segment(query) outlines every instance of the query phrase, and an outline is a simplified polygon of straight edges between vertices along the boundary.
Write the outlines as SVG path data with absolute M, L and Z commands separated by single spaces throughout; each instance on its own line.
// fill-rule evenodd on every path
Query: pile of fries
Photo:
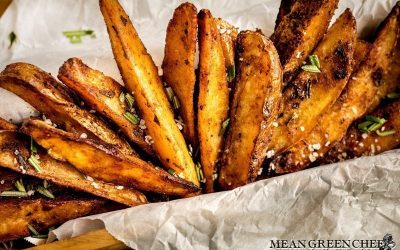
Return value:
M 282 0 L 273 35 L 269 39 L 259 31 L 240 31 L 224 20 L 212 16 L 210 10 L 203 9 L 198 12 L 194 4 L 184 3 L 177 7 L 167 27 L 165 54 L 161 69 L 157 68 L 135 29 L 129 17 L 117 0 L 100 0 L 100 8 L 106 24 L 115 59 L 124 83 L 124 87 L 101 72 L 88 66 L 78 58 L 70 58 L 59 68 L 58 80 L 36 66 L 25 63 L 11 63 L 0 73 L 0 87 L 14 93 L 41 112 L 41 117 L 31 117 L 18 126 L 0 119 L 0 218 L 0 242 L 31 235 L 38 237 L 45 235 L 48 228 L 77 217 L 148 203 L 232 189 L 260 179 L 364 155 L 372 155 L 398 147 L 400 143 L 400 96 L 399 92 L 400 62 L 399 51 L 400 4 L 396 4 L 380 26 L 371 43 L 357 37 L 356 20 L 349 9 L 345 10 L 333 24 L 329 25 L 339 0 L 306 1 L 302 0 Z M 196 66 L 196 53 L 199 53 L 199 62 Z

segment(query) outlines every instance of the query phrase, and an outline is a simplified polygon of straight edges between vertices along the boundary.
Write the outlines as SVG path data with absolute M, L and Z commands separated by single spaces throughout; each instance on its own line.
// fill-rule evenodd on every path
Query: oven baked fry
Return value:
M 264 161 L 262 154 L 257 154 L 257 148 L 261 147 L 264 148 L 269 141 L 273 130 L 272 123 L 276 118 L 279 110 L 279 103 L 281 99 L 282 83 L 282 70 L 277 52 L 272 42 L 259 32 L 245 31 L 239 34 L 237 39 L 238 57 L 242 59 L 238 61 L 238 72 L 230 117 L 230 125 L 225 143 L 225 149 L 223 153 L 219 175 L 219 187 L 225 190 L 232 189 L 250 182 L 254 181 L 259 171 L 260 165 L 251 163 L 254 161 Z
M 139 37 L 129 17 L 117 0 L 100 0 L 100 8 L 105 21 L 115 59 L 121 73 L 124 82 L 127 89 L 133 93 L 138 107 L 141 114 L 146 123 L 148 134 L 153 142 L 152 147 L 165 168 L 173 169 L 177 175 L 197 185 L 199 185 L 194 163 L 189 153 L 185 140 L 174 119 L 174 114 L 168 100 L 156 66 Z

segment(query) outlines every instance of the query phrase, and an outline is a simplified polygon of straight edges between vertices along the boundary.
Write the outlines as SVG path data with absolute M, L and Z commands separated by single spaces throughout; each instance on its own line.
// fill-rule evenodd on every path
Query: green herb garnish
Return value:
M 65 31 L 63 32 L 64 36 L 65 36 L 69 39 L 71 43 L 75 44 L 77 43 L 81 43 L 82 41 L 81 37 L 84 36 L 90 36 L 93 38 L 95 38 L 95 34 L 93 30 L 74 30 L 70 31 Z
M 384 124 L 386 121 L 385 119 L 370 115 L 368 115 L 364 118 L 368 121 L 369 121 L 380 124 Z
M 171 87 L 168 87 L 164 89 L 166 90 L 169 101 L 170 101 L 172 102 L 175 95 L 174 92 Z
M 28 160 L 28 161 L 32 167 L 35 167 L 33 168 L 37 171 L 35 172 L 41 172 L 40 161 L 35 157 L 37 156 L 31 155 Z
M 10 49 L 16 41 L 17 37 L 15 33 L 13 31 L 11 32 L 10 32 L 8 36 L 10 43 L 8 48 Z
M 15 183 L 15 186 L 19 192 L 26 192 L 26 190 L 23 183 L 22 179 L 20 179 L 19 181 L 18 179 Z
M 177 172 L 173 169 L 168 169 L 168 173 L 172 175 L 175 175 L 176 173 Z
M 224 135 L 226 130 L 229 125 L 230 121 L 230 118 L 229 118 L 225 120 L 222 124 L 220 132 L 219 136 L 220 135 Z
M 39 233 L 34 227 L 29 224 L 27 226 L 30 232 L 35 236 L 39 235 Z
M 179 109 L 180 107 L 180 103 L 177 97 L 175 96 L 173 96 L 173 105 L 174 109 Z
M 228 82 L 232 82 L 234 79 L 236 75 L 235 66 L 236 65 L 230 65 L 229 67 L 228 65 L 227 74 L 227 78 Z
M 377 130 L 376 133 L 378 136 L 384 137 L 392 135 L 396 133 L 396 132 L 395 130 L 391 130 L 383 131 Z
M 387 98 L 392 99 L 399 99 L 400 97 L 400 93 L 392 92 L 394 93 L 389 93 L 387 96 Z
M 7 197 L 26 197 L 29 195 L 25 192 L 17 191 L 4 191 L 0 193 L 0 196 Z
M 53 199 L 55 198 L 53 194 L 47 189 L 41 186 L 40 185 L 37 189 L 38 192 L 43 195 L 49 198 Z
M 318 73 L 322 72 L 320 70 L 321 66 L 317 55 L 312 55 L 308 57 L 310 58 L 309 59 L 311 64 L 309 65 L 303 65 L 301 68 L 305 71 L 306 71 L 314 73 Z
M 126 102 L 128 105 L 130 110 L 131 108 L 132 110 L 134 103 L 134 98 L 131 94 L 127 93 L 126 92 L 125 97 Z
M 140 120 L 140 118 L 135 114 L 129 113 L 131 112 L 126 112 L 123 116 L 130 122 L 135 125 L 139 124 Z
M 196 171 L 197 177 L 199 181 L 200 182 L 204 183 L 205 182 L 203 173 L 201 164 L 199 163 L 197 163 L 195 167 L 196 167 Z
M 30 141 L 30 149 L 31 153 L 37 153 L 37 147 L 35 142 L 31 136 Z

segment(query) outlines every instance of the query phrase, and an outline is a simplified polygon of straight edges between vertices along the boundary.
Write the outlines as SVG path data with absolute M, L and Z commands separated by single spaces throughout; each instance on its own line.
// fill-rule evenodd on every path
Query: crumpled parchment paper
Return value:
M 257 182 L 234 190 L 164 203 L 151 204 L 70 221 L 54 231 L 50 238 L 66 239 L 105 226 L 111 234 L 131 247 L 137 249 L 206 249 L 211 248 L 232 249 L 269 248 L 272 239 L 381 239 L 387 233 L 393 234 L 395 241 L 400 238 L 400 150 L 395 150 L 375 157 L 362 158 L 341 163 L 316 168 Z M 64 61 L 73 56 L 81 57 L 87 64 L 104 72 L 121 82 L 121 78 L 114 62 L 104 22 L 100 13 L 97 0 L 15 0 L 0 20 L 0 69 L 13 62 L 21 61 L 33 63 L 56 76 L 58 69 Z M 184 1 L 172 0 L 121 0 L 155 62 L 160 66 L 163 55 L 166 27 L 174 9 Z M 193 1 L 198 8 L 209 8 L 215 16 L 224 18 L 241 29 L 261 28 L 267 36 L 272 33 L 280 1 L 276 0 L 220 0 Z M 345 8 L 350 7 L 357 19 L 360 37 L 371 33 L 394 6 L 397 0 L 341 0 L 335 17 L 341 14 Z M 32 107 L 5 90 L 0 89 L 0 116 L 18 122 L 23 118 L 35 113 Z M 75 29 L 93 29 L 97 38 L 83 37 L 83 44 L 71 44 L 61 32 Z M 12 30 L 17 34 L 17 41 L 10 50 L 8 35 Z

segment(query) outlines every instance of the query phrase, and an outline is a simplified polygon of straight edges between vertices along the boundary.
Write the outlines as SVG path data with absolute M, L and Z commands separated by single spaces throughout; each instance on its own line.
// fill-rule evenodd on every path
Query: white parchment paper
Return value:
M 254 183 L 232 191 L 207 195 L 165 203 L 151 204 L 67 222 L 53 233 L 61 239 L 68 238 L 105 226 L 109 232 L 132 248 L 141 249 L 205 249 L 210 248 L 233 249 L 252 249 L 268 248 L 270 239 L 381 239 L 385 233 L 392 233 L 395 239 L 400 239 L 400 150 L 395 150 L 375 157 L 363 158 L 308 170 Z M 63 62 L 73 56 L 79 57 L 92 67 L 99 69 L 121 82 L 112 54 L 104 22 L 100 13 L 97 0 L 15 0 L 0 20 L 0 70 L 10 63 L 20 61 L 32 63 L 55 75 Z M 183 1 L 173 0 L 121 0 L 149 51 L 158 66 L 162 61 L 166 26 L 174 10 Z M 266 35 L 272 34 L 280 0 L 219 0 L 192 1 L 199 8 L 209 8 L 215 16 L 223 17 L 241 29 L 261 28 Z M 397 0 L 341 0 L 336 17 L 347 7 L 351 8 L 358 21 L 358 30 L 361 37 L 371 33 L 394 6 Z M 0 89 L 0 116 L 18 122 L 23 118 L 35 113 L 32 107 L 5 90 Z M 84 37 L 82 44 L 71 44 L 62 34 L 63 30 L 94 29 L 97 38 Z M 17 35 L 17 41 L 10 50 L 8 35 L 13 30 Z

